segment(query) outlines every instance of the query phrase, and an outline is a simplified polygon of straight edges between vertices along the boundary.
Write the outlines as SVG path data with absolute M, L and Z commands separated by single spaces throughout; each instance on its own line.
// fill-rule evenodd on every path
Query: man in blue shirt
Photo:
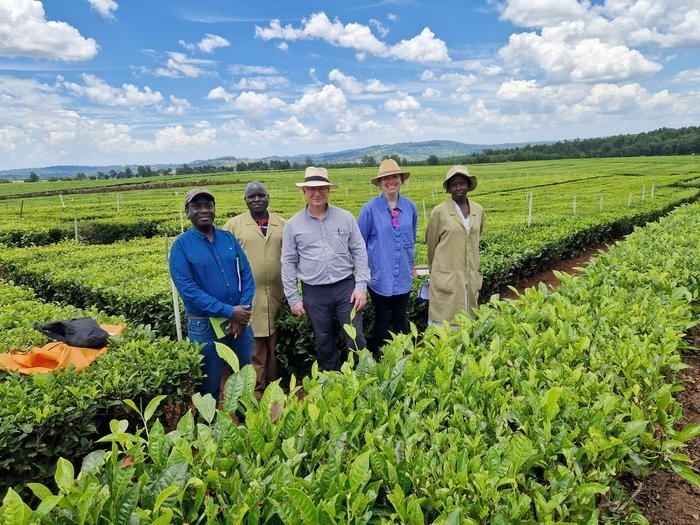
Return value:
M 215 350 L 214 341 L 221 342 L 232 348 L 237 355 L 241 367 L 250 364 L 253 344 L 253 333 L 249 323 L 252 301 L 255 289 L 253 275 L 244 251 L 231 233 L 214 226 L 215 210 L 215 198 L 208 190 L 197 188 L 186 192 L 184 204 L 187 216 L 193 225 L 175 240 L 170 253 L 169 262 L 170 273 L 184 303 L 188 319 L 188 336 L 190 341 L 202 344 L 203 367 L 206 377 L 201 386 L 202 394 L 210 393 L 218 402 L 220 392 L 220 385 L 224 363 Z M 210 318 L 225 318 L 221 326 L 226 334 L 222 339 L 217 338 Z

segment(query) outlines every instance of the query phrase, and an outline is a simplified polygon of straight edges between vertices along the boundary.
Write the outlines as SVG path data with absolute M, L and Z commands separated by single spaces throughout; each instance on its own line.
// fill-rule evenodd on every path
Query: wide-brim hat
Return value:
M 337 185 L 329 183 L 329 177 L 326 168 L 310 166 L 305 169 L 304 182 L 300 183 L 295 183 L 297 187 L 303 188 L 306 187 L 322 187 L 326 186 L 330 188 L 337 188 Z
M 468 170 L 465 166 L 459 165 L 453 165 L 448 171 L 444 179 L 443 183 L 443 187 L 447 192 L 447 186 L 450 179 L 456 175 L 462 175 L 466 177 L 468 181 L 469 186 L 467 191 L 473 191 L 477 186 L 477 180 L 476 176 L 470 176 Z
M 209 191 L 205 189 L 201 188 L 195 188 L 190 190 L 185 193 L 184 202 L 185 207 L 193 200 L 198 196 L 203 195 L 213 202 L 215 201 L 214 195 Z
M 410 177 L 410 173 L 405 171 L 400 168 L 398 164 L 394 159 L 389 158 L 384 160 L 380 163 L 377 175 L 371 179 L 371 182 L 379 187 L 381 177 L 382 178 L 388 176 L 396 175 L 400 175 L 403 181 Z

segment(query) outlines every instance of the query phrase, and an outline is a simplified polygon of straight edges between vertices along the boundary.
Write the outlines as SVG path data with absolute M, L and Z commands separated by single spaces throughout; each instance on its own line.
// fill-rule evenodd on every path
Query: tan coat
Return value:
M 485 222 L 484 207 L 469 199 L 470 208 L 471 228 L 468 236 L 451 197 L 432 209 L 426 231 L 426 239 L 430 277 L 429 319 L 438 322 L 446 321 L 451 322 L 457 313 L 467 308 L 469 315 L 473 315 L 472 308 L 476 306 L 483 279 L 480 269 L 479 243 Z
M 252 217 L 249 211 L 229 219 L 224 228 L 233 233 L 241 245 L 250 263 L 255 281 L 255 289 L 251 317 L 251 324 L 255 337 L 267 337 L 276 331 L 275 322 L 284 297 L 281 278 L 281 249 L 284 220 L 275 214 L 270 213 L 267 233 L 267 237 L 263 236 L 258 225 Z

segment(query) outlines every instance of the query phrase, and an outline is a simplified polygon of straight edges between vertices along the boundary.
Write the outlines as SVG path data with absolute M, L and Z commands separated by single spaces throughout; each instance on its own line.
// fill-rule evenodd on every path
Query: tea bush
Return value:
M 420 340 L 417 331 L 392 339 L 379 363 L 363 350 L 336 372 L 319 372 L 317 368 L 303 381 L 304 397 L 293 380 L 287 396 L 276 383 L 268 387 L 259 403 L 252 394 L 256 375 L 249 365 L 228 378 L 223 410 L 217 412 L 213 398 L 194 395 L 199 421 L 189 411 L 169 434 L 154 415 L 159 398 L 139 413 L 145 426 L 131 431 L 128 422 L 114 420 L 102 441 L 112 448 L 89 453 L 78 472 L 66 459 L 57 461 L 55 491 L 37 482 L 29 486 L 41 503 L 31 508 L 12 489 L 4 496 L 0 517 L 13 523 L 190 522 L 225 523 L 495 523 L 551 523 L 646 522 L 638 512 L 614 504 L 618 493 L 611 488 L 620 472 L 642 475 L 663 465 L 700 486 L 700 478 L 688 465 L 689 459 L 679 450 L 700 431 L 700 424 L 678 428 L 682 409 L 673 396 L 681 387 L 675 375 L 682 367 L 683 332 L 697 321 L 700 266 L 700 204 L 679 209 L 659 222 L 640 229 L 593 262 L 582 277 L 562 276 L 560 289 L 532 288 L 516 300 L 493 300 L 479 308 L 477 321 L 462 317 L 457 332 L 430 327 Z M 245 411 L 245 425 L 236 425 L 230 414 Z M 231 350 L 221 352 L 236 365 Z
M 201 374 L 198 351 L 186 343 L 178 343 L 159 337 L 146 326 L 127 327 L 122 336 L 110 338 L 109 351 L 80 373 L 71 368 L 52 373 L 27 376 L 0 370 L 0 491 L 30 479 L 45 479 L 51 477 L 57 457 L 76 459 L 94 447 L 94 440 L 107 430 L 109 419 L 125 416 L 123 398 L 135 399 L 137 403 L 145 403 L 157 394 L 168 395 L 169 410 L 176 412 L 187 403 Z M 31 291 L 0 281 L 0 352 L 43 344 L 48 338 L 34 329 L 33 324 L 88 315 L 102 323 L 124 323 L 124 318 L 108 316 L 95 310 L 86 311 L 37 301 Z

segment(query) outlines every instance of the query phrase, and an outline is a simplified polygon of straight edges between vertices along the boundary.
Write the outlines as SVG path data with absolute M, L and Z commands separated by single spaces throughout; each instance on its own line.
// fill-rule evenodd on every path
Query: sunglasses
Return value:
M 395 229 L 399 228 L 399 223 L 398 218 L 400 213 L 398 208 L 395 208 L 390 211 L 392 219 L 392 227 Z

